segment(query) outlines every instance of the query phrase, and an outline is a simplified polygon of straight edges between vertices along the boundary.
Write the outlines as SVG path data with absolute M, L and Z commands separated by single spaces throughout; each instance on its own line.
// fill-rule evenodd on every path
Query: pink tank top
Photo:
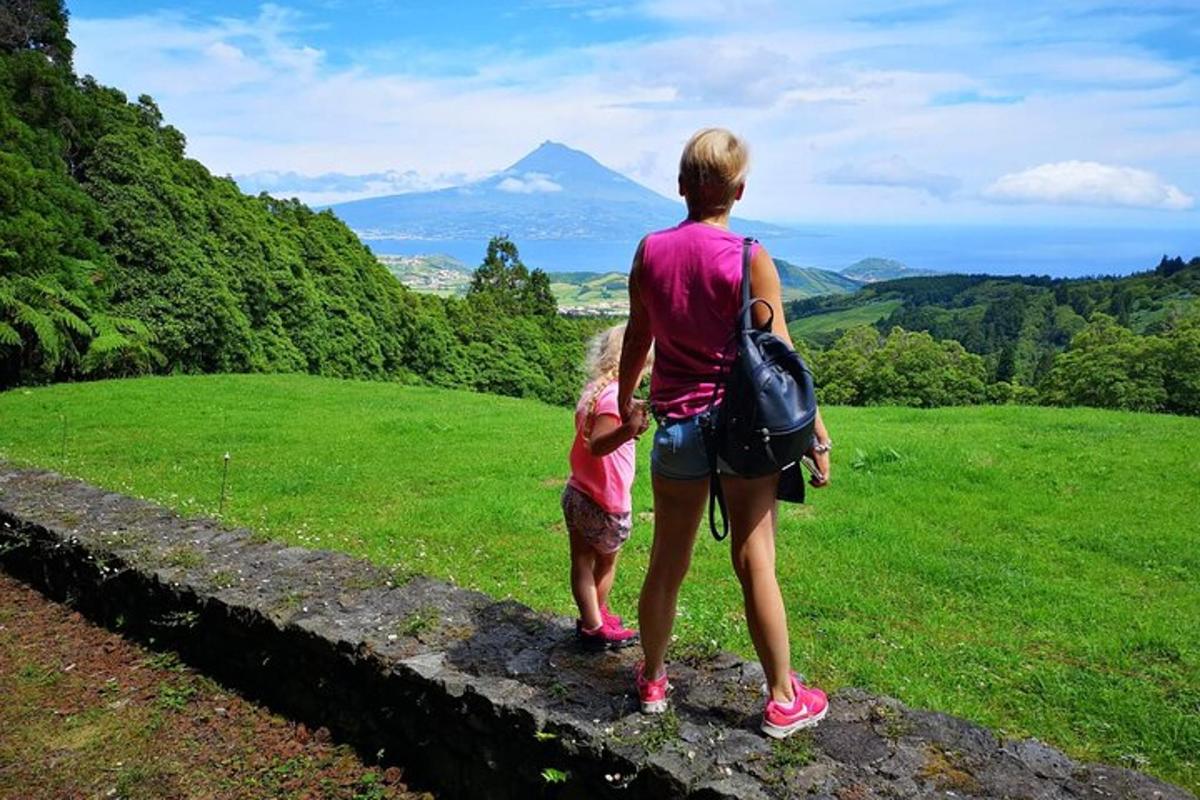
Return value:
M 704 223 L 685 221 L 672 228 L 650 234 L 643 245 L 639 289 L 649 317 L 651 332 L 655 341 L 655 358 L 651 380 L 651 398 L 656 414 L 674 418 L 691 416 L 705 410 L 713 398 L 717 380 L 735 353 L 734 332 L 740 301 L 743 237 L 726 229 Z M 716 398 L 722 397 L 718 387 Z

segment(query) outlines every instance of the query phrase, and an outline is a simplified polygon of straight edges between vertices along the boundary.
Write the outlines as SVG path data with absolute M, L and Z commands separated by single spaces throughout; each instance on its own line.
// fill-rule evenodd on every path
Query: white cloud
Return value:
M 550 193 L 562 191 L 563 187 L 552 180 L 546 174 L 530 172 L 520 176 L 506 176 L 497 184 L 496 188 L 505 192 L 521 194 Z
M 463 174 L 441 174 L 430 177 L 413 170 L 390 170 L 385 172 L 351 175 L 340 173 L 326 173 L 315 175 L 305 175 L 290 171 L 284 172 L 265 170 L 233 177 L 244 192 L 254 194 L 264 191 L 276 197 L 294 197 L 312 205 L 326 205 L 364 198 L 433 190 L 455 186 L 466 182 L 471 179 Z
M 861 163 L 846 163 L 823 175 L 825 183 L 847 185 L 880 186 L 909 188 L 927 192 L 935 197 L 946 198 L 958 189 L 961 182 L 955 177 L 918 169 L 897 154 L 888 158 L 878 159 Z
M 710 0 L 653 0 L 626 8 L 657 16 L 655 35 L 532 51 L 492 46 L 422 52 L 400 42 L 383 61 L 365 48 L 347 56 L 331 38 L 280 8 L 268 6 L 242 17 L 210 18 L 196 13 L 71 20 L 78 69 L 131 95 L 153 94 L 170 123 L 186 133 L 189 153 L 219 174 L 250 175 L 268 170 L 312 176 L 397 174 L 411 177 L 378 179 L 378 193 L 441 187 L 441 176 L 464 173 L 476 178 L 515 161 L 544 139 L 563 141 L 625 171 L 668 197 L 675 197 L 679 148 L 697 128 L 723 124 L 746 136 L 752 151 L 751 180 L 740 216 L 789 221 L 1035 221 L 1045 210 L 980 193 L 1015 164 L 1054 164 L 1067 158 L 1142 166 L 1183 186 L 1200 187 L 1200 78 L 1115 42 L 1103 55 L 1070 41 L 1043 46 L 1049 35 L 1038 28 L 1035 45 L 1010 45 L 1003 29 L 956 16 L 887 26 L 845 21 L 845 13 L 770 2 L 714 27 L 689 17 Z M 301 183 L 274 189 L 318 204 L 364 196 L 372 187 L 306 186 Z M 1165 212 L 1062 207 L 1062 221 L 1125 220 L 1135 213 L 1148 220 Z M 1021 103 L 936 103 L 937 98 L 969 90 L 1026 97 Z M 1177 188 L 1142 207 L 1161 210 L 1191 199 Z M 510 191 L 554 191 L 523 176 L 507 176 Z M 583 12 L 622 4 L 558 0 Z M 918 189 L 904 203 L 882 185 Z
M 1044 164 L 1019 172 L 1006 174 L 984 189 L 983 196 L 991 200 L 1009 203 L 1045 203 L 1061 205 L 1111 206 L 1179 211 L 1193 208 L 1194 198 L 1152 172 L 1129 167 L 1113 166 L 1091 161 L 1064 161 Z

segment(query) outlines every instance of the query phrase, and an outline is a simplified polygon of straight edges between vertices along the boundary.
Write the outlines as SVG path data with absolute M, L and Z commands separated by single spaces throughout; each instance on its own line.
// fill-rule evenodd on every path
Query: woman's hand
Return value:
M 831 477 L 830 475 L 831 465 L 830 453 L 828 450 L 820 451 L 816 446 L 810 452 L 813 461 L 821 475 L 823 479 L 819 480 L 814 475 L 809 483 L 816 488 L 823 488 L 829 485 Z
M 814 477 L 810 482 L 813 487 L 822 488 L 829 485 L 831 480 L 831 460 L 830 456 L 832 444 L 819 409 L 816 414 L 814 425 L 814 445 L 809 453 L 823 478 L 820 482 Z

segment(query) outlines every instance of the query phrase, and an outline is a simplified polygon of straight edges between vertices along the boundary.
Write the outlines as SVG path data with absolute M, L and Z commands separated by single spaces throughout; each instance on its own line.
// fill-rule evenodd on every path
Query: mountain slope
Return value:
M 461 186 L 434 191 L 378 197 L 333 205 L 329 208 L 365 239 L 481 240 L 505 232 L 516 241 L 543 240 L 635 242 L 647 231 L 677 223 L 685 214 L 683 203 L 667 198 L 600 164 L 588 154 L 549 140 L 505 170 L 490 177 Z M 753 236 L 780 235 L 785 229 L 763 222 L 735 219 L 733 225 Z
M 863 286 L 861 282 L 838 272 L 812 267 L 801 267 L 776 257 L 775 261 L 787 299 L 797 299 L 822 295 L 851 293 L 856 291 Z

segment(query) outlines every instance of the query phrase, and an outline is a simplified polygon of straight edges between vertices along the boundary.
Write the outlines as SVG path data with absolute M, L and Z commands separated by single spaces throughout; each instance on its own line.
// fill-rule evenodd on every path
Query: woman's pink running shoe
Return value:
M 635 683 L 637 687 L 642 712 L 650 714 L 664 713 L 667 708 L 667 696 L 670 686 L 665 670 L 660 678 L 653 680 L 648 680 L 644 674 L 644 662 L 638 662 L 635 668 Z
M 785 738 L 798 730 L 815 726 L 828 712 L 828 702 L 826 694 L 819 689 L 803 686 L 794 673 L 790 676 L 795 699 L 790 705 L 768 699 L 765 707 L 761 729 L 769 736 L 779 739 Z

